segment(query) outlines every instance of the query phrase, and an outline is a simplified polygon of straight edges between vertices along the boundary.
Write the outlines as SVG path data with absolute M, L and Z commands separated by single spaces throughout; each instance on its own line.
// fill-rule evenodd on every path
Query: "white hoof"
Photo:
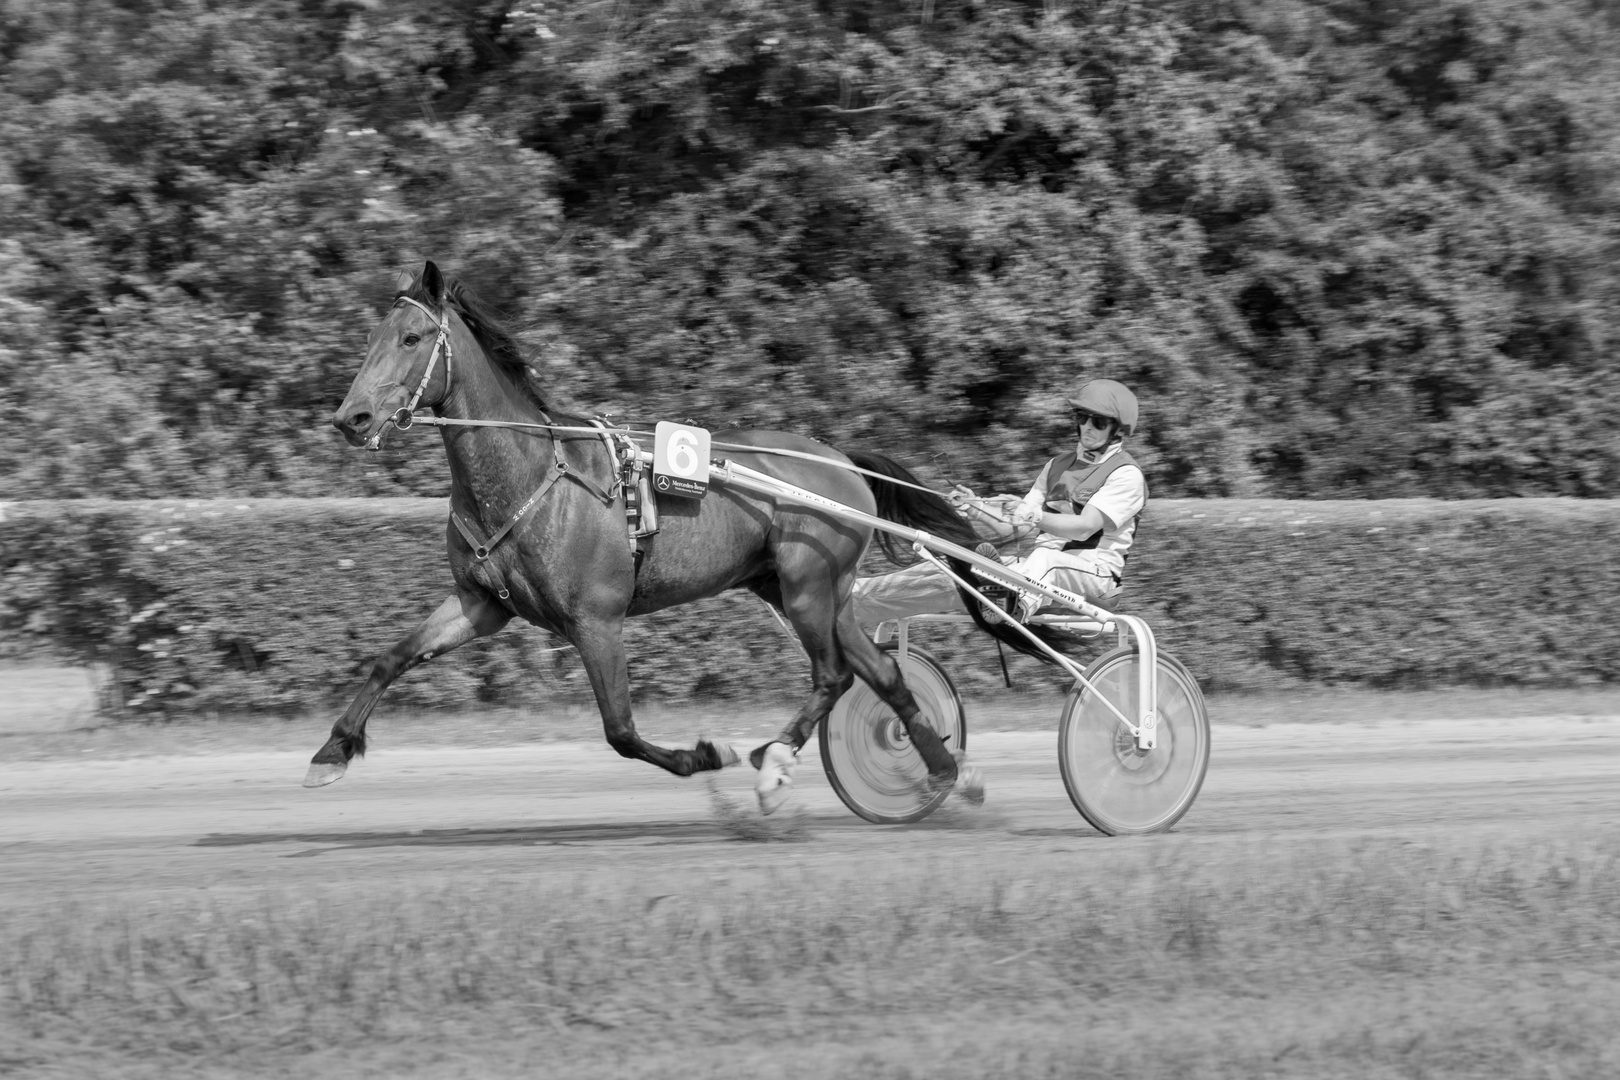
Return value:
M 721 743 L 716 743 L 715 746 L 720 758 L 722 768 L 728 768 L 739 764 L 745 759 L 746 755 L 739 752 L 733 744 Z
M 762 815 L 769 815 L 781 807 L 788 799 L 797 762 L 796 756 L 788 745 L 774 741 L 766 749 L 756 782 L 755 789 Z
M 314 788 L 328 785 L 342 778 L 346 772 L 346 765 L 325 763 L 312 763 L 304 778 L 302 786 L 306 788 Z
M 968 762 L 965 753 L 957 752 L 955 756 L 958 768 L 957 776 L 952 793 L 973 805 L 982 805 L 985 799 L 985 782 L 983 772 L 978 766 Z

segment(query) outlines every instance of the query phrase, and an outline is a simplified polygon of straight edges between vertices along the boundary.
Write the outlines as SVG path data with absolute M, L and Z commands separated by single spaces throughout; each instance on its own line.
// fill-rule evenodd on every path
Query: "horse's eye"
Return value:
M 404 345 L 407 347 L 414 347 L 420 340 L 420 336 L 413 334 L 408 334 L 404 340 Z

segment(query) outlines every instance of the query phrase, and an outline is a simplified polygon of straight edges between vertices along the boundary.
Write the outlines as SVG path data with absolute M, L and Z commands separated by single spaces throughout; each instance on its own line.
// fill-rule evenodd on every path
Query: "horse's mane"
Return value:
M 470 287 L 455 279 L 445 279 L 445 301 L 461 318 L 480 346 L 495 364 L 509 372 L 528 398 L 543 411 L 549 411 L 550 405 L 510 328 Z M 418 275 L 410 287 L 397 294 L 422 303 L 431 309 L 437 302 L 437 298 L 427 294 Z

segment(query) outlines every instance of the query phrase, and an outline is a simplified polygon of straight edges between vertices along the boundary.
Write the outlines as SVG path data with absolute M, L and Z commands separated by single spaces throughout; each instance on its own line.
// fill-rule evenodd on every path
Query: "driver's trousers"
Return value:
M 922 562 L 892 573 L 856 579 L 852 596 L 858 622 L 869 626 L 888 620 L 933 613 L 968 613 L 954 582 L 929 562 Z M 1046 582 L 1094 601 L 1105 601 L 1119 592 L 1119 580 L 1112 570 L 1100 562 L 1094 552 L 1082 550 L 1070 551 L 1042 547 L 1008 564 L 1008 568 L 1034 580 Z

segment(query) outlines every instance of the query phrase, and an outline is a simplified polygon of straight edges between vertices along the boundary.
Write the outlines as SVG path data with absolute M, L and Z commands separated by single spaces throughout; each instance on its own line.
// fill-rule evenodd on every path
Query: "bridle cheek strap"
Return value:
M 401 296 L 395 302 L 396 307 L 401 303 L 408 303 L 420 309 L 435 326 L 438 332 L 434 347 L 419 383 L 404 411 L 406 424 L 397 426 L 408 428 L 411 418 L 430 382 L 442 350 L 446 363 L 445 398 L 449 394 L 453 369 L 453 354 L 449 336 L 449 320 L 444 314 L 437 314 L 421 303 L 409 297 Z
M 453 351 L 450 343 L 448 318 L 432 310 L 425 305 L 407 296 L 401 296 L 395 299 L 395 308 L 403 303 L 418 307 L 435 326 L 438 332 L 432 352 L 418 384 L 407 405 L 397 410 L 389 419 L 393 427 L 401 431 L 408 430 L 414 421 L 414 414 L 431 380 L 442 351 L 446 367 L 445 381 L 445 398 L 449 395 L 453 373 Z M 380 445 L 382 431 L 370 440 Z

